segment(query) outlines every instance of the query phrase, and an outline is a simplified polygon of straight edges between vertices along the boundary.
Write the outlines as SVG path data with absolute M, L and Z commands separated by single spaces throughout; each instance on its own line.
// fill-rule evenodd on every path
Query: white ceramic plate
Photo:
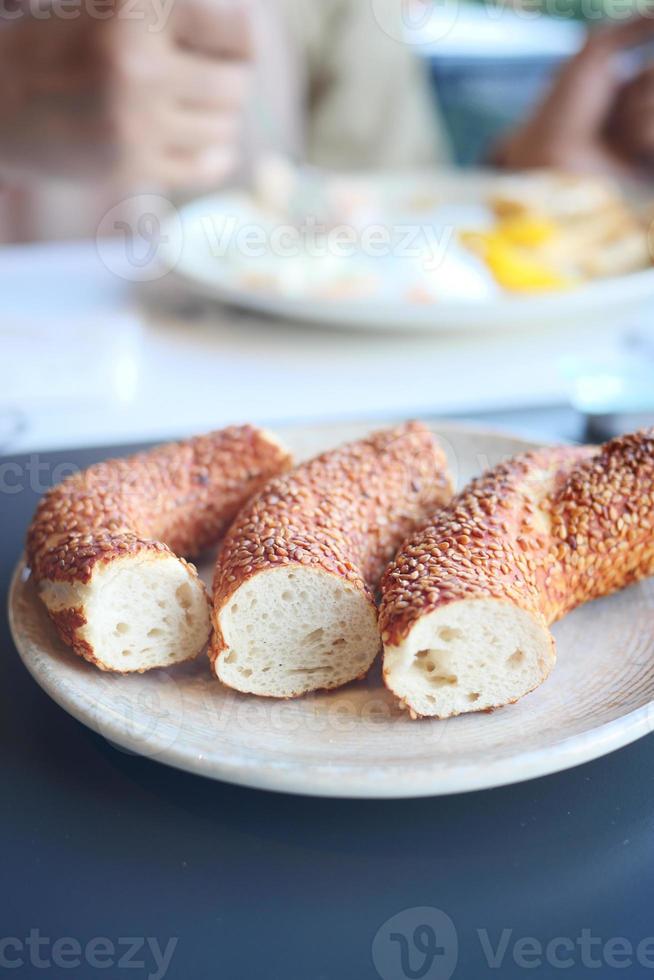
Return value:
M 561 770 L 607 753 L 650 732 L 654 715 L 654 579 L 575 611 L 555 628 L 560 658 L 552 675 L 540 688 L 514 705 L 486 714 L 473 714 L 452 719 L 411 721 L 381 684 L 378 665 L 366 679 L 339 690 L 285 702 L 240 695 L 221 686 L 211 675 L 204 656 L 189 666 L 129 676 L 105 675 L 77 657 L 59 641 L 21 564 L 16 571 L 9 601 L 10 621 L 15 641 L 26 667 L 50 696 L 75 717 L 120 747 L 192 772 L 244 785 L 306 794 L 351 797 L 402 797 L 444 794 L 501 785 Z M 501 435 L 439 426 L 459 485 L 479 470 L 529 446 L 526 442 Z M 302 457 L 364 433 L 370 427 L 358 425 L 284 431 L 287 443 Z
M 308 271 L 293 260 L 266 253 L 252 264 L 256 276 L 269 275 L 287 281 L 284 290 L 267 284 L 248 285 L 243 276 L 244 266 L 235 266 L 230 254 L 240 229 L 270 230 L 270 217 L 262 216 L 243 193 L 228 191 L 190 201 L 165 227 L 159 252 L 167 268 L 172 268 L 195 292 L 258 313 L 341 329 L 426 331 L 532 329 L 569 323 L 572 328 L 583 318 L 592 317 L 598 324 L 624 322 L 654 296 L 654 268 L 589 283 L 573 290 L 525 297 L 500 292 L 486 299 L 473 298 L 474 288 L 461 288 L 461 295 L 448 298 L 448 291 L 461 273 L 459 261 L 435 271 L 434 302 L 412 302 L 391 285 L 396 275 L 411 283 L 410 266 L 422 260 L 407 257 L 367 259 L 354 255 L 343 262 L 324 257 Z M 398 228 L 414 227 L 417 243 L 425 238 L 420 228 L 434 224 L 428 209 L 410 203 L 431 198 L 453 208 L 471 208 L 471 217 L 463 226 L 478 227 L 473 216 L 497 186 L 498 176 L 482 171 L 394 177 L 362 176 L 357 179 L 371 195 L 386 202 Z M 328 292 L 330 274 L 359 276 L 365 287 L 361 296 L 316 295 L 316 275 Z M 258 240 L 241 239 L 251 254 L 262 248 Z M 446 259 L 457 248 L 454 234 L 446 251 Z M 398 241 L 408 242 L 398 230 Z M 282 238 L 280 248 L 288 247 L 288 242 Z M 365 286 L 372 277 L 378 284 Z M 372 226 L 380 220 L 371 216 Z

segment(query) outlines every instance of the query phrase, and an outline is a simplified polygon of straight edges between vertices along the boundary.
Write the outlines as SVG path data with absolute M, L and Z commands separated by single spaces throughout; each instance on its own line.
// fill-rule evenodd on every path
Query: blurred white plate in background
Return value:
M 232 305 L 282 318 L 342 328 L 390 330 L 522 330 L 592 320 L 599 325 L 625 322 L 654 296 L 654 268 L 590 282 L 566 291 L 524 295 L 507 293 L 497 286 L 484 264 L 458 243 L 458 229 L 482 229 L 491 219 L 485 203 L 503 178 L 485 171 L 385 177 L 363 175 L 342 179 L 342 195 L 349 219 L 328 232 L 309 226 L 311 248 L 300 245 L 289 219 L 263 210 L 244 192 L 228 191 L 198 199 L 181 208 L 180 221 L 165 228 L 164 258 L 175 255 L 176 272 L 200 293 Z

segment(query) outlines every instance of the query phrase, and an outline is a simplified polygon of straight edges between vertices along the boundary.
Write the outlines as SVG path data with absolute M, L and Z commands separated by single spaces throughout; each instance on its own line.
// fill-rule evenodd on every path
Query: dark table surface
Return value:
M 654 870 L 654 740 L 651 736 L 595 762 L 549 777 L 500 789 L 450 797 L 382 802 L 301 798 L 244 789 L 198 778 L 119 751 L 65 714 L 32 681 L 17 656 L 3 616 L 0 699 L 3 736 L 0 838 L 4 864 L 0 894 L 0 974 L 19 977 L 142 977 L 195 980 L 204 978 L 386 980 L 543 976 L 654 976 Z M 110 449 L 0 458 L 0 503 L 2 580 L 6 591 L 39 490 L 76 467 L 121 451 Z

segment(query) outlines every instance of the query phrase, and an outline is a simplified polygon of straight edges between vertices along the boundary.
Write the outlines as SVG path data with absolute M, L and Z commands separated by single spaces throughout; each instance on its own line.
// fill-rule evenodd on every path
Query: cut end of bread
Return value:
M 202 583 L 187 565 L 173 555 L 159 552 L 125 556 L 106 564 L 98 564 L 87 584 L 42 583 L 41 594 L 48 608 L 55 616 L 67 607 L 79 610 L 83 621 L 72 640 L 75 648 L 102 669 L 118 672 L 146 671 L 153 668 L 169 666 L 195 657 L 205 647 L 210 631 L 210 614 L 206 592 Z
M 376 610 L 371 600 L 361 591 L 334 575 L 299 565 L 291 565 L 263 571 L 247 580 L 224 605 L 217 616 L 222 643 L 214 662 L 214 669 L 219 679 L 228 686 L 243 692 L 272 697 L 294 697 L 314 690 L 337 687 L 364 675 L 381 649 Z
M 210 629 L 210 614 L 205 590 L 200 580 L 175 556 L 165 555 L 153 560 L 145 556 L 109 564 L 105 571 L 93 576 L 93 598 L 90 602 L 86 639 L 97 652 L 105 668 L 121 671 L 146 670 L 154 667 L 167 666 L 195 657 L 206 644 Z
M 514 702 L 539 685 L 547 677 L 555 662 L 554 641 L 548 629 L 537 622 L 532 615 L 509 603 L 493 599 L 470 599 L 445 604 L 419 620 L 403 642 L 395 646 L 386 646 L 384 652 L 384 677 L 386 685 L 415 716 L 444 718 L 463 713 L 490 709 Z

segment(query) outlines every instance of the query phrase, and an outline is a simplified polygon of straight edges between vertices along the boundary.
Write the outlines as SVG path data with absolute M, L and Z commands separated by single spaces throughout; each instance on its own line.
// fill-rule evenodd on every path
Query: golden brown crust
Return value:
M 545 503 L 551 523 L 551 554 L 542 588 L 546 599 L 547 622 L 553 622 L 583 602 L 611 593 L 654 573 L 654 428 L 613 439 L 583 465 L 574 469 L 563 486 Z
M 28 561 L 37 580 L 87 582 L 96 563 L 106 563 L 125 554 L 148 550 L 194 556 L 215 543 L 246 498 L 258 490 L 269 477 L 290 467 L 290 456 L 262 432 L 250 426 L 232 427 L 128 457 L 102 462 L 62 482 L 46 493 L 40 502 L 28 532 L 27 545 Z
M 223 542 L 214 577 L 214 636 L 210 656 L 214 661 L 224 647 L 218 622 L 219 612 L 232 595 L 249 578 L 272 567 L 295 564 L 314 567 L 348 581 L 373 601 L 373 594 L 386 563 L 409 532 L 452 495 L 445 455 L 428 429 L 420 423 L 410 422 L 316 457 L 285 476 L 272 480 L 248 506 L 242 511 Z
M 587 447 L 558 447 L 519 456 L 472 481 L 431 524 L 408 540 L 383 577 L 380 622 L 384 643 L 394 646 L 403 640 L 419 618 L 445 604 L 462 599 L 491 597 L 516 604 L 547 626 L 581 603 L 607 594 L 654 572 L 654 429 L 614 439 L 598 450 Z
M 96 665 L 101 666 L 95 657 L 92 647 L 78 636 L 77 632 L 88 623 L 80 607 L 71 607 L 50 612 L 50 617 L 59 635 L 65 644 L 74 648 L 75 652 Z
M 263 431 L 247 426 L 232 427 L 182 442 L 165 445 L 131 457 L 103 462 L 75 475 L 48 491 L 40 502 L 27 535 L 27 559 L 41 595 L 59 635 L 75 652 L 100 668 L 107 669 L 85 637 L 84 628 L 87 624 L 79 593 L 68 591 L 61 607 L 61 593 L 48 593 L 50 586 L 83 586 L 90 581 L 94 568 L 130 556 L 195 555 L 215 544 L 245 499 L 258 490 L 272 475 L 285 471 L 292 464 L 289 454 Z M 179 560 L 194 579 L 198 579 L 196 568 L 179 556 Z

